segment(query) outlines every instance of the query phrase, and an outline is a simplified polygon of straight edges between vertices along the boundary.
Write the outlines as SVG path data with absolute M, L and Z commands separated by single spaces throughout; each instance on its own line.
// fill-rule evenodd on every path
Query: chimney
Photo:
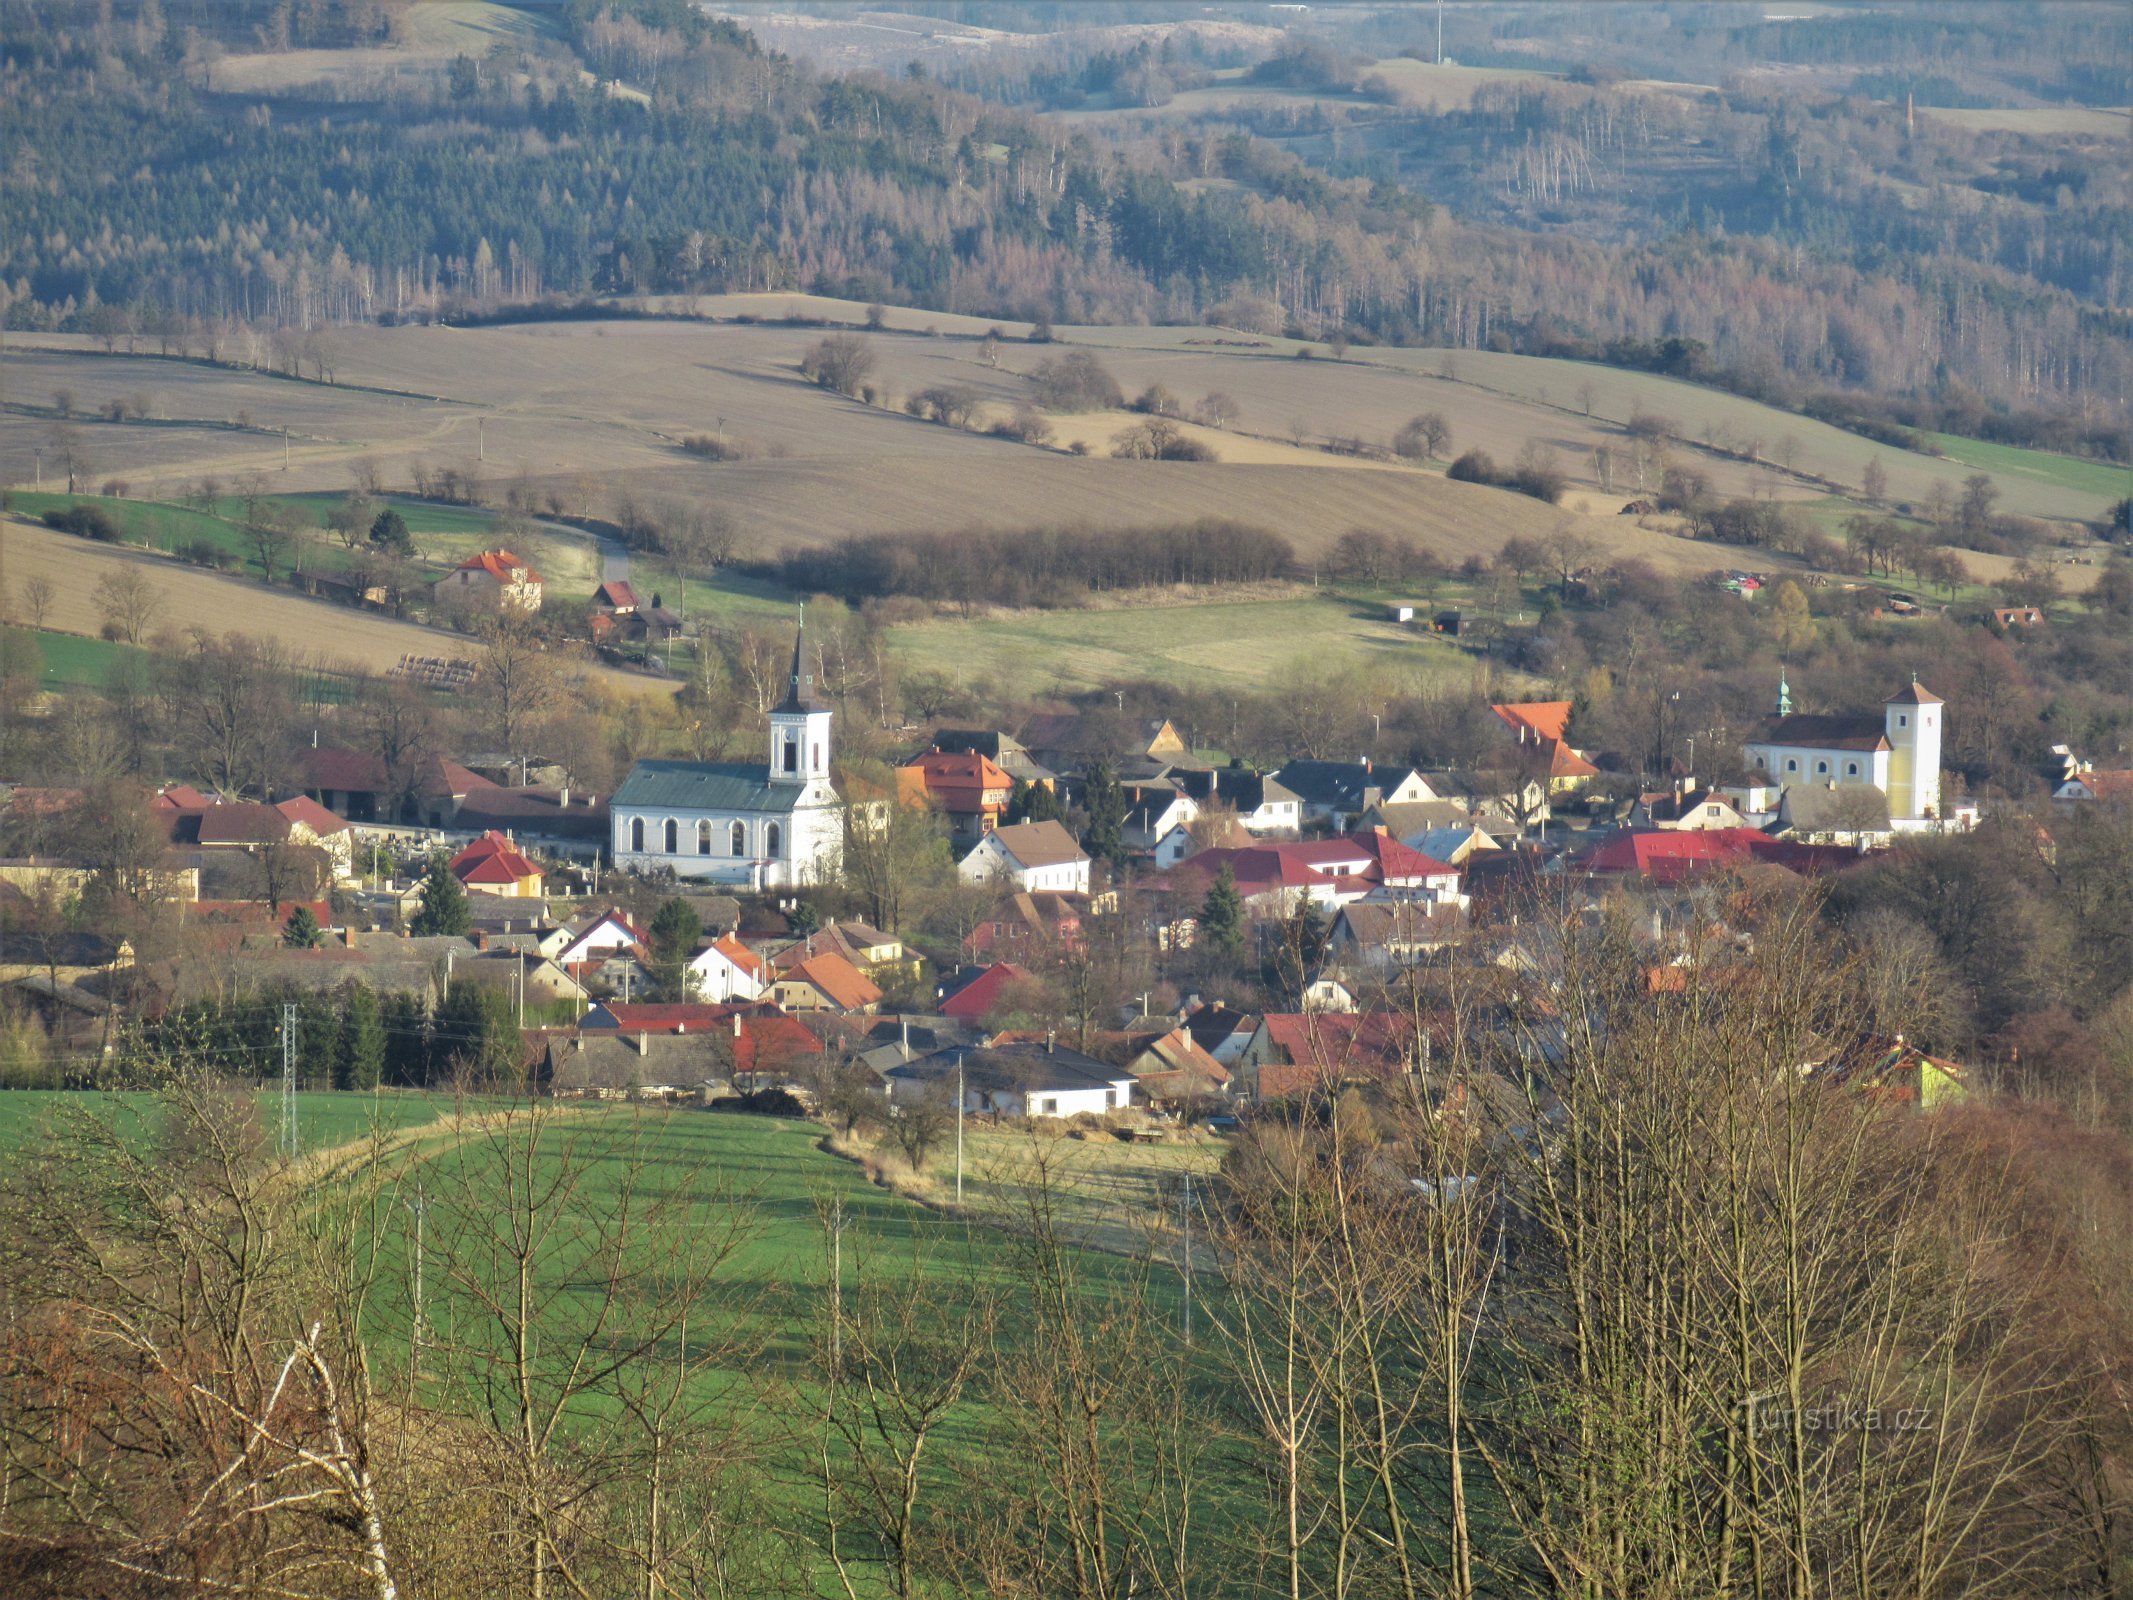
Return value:
M 1047 1054 L 1056 1053 L 1056 1029 L 1047 1029 Z
M 685 1021 L 677 1022 L 675 1031 L 677 1035 L 682 1035 L 686 1033 L 686 1025 Z
M 570 803 L 571 792 L 567 783 L 559 788 L 558 809 L 566 809 Z
M 742 1035 L 742 1019 L 739 1012 L 735 1011 L 731 1016 L 732 1032 L 733 1039 L 739 1040 Z

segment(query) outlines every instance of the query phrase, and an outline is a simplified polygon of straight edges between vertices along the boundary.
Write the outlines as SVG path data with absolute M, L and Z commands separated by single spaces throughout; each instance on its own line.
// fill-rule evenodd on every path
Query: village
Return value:
M 1089 1119 L 1127 1134 L 1204 1125 L 1424 1072 L 1459 978 L 1519 980 L 1540 970 L 1537 914 L 1618 918 L 1635 931 L 1654 993 L 1674 989 L 1728 927 L 1725 886 L 1762 876 L 1825 884 L 1911 839 L 1970 833 L 1982 812 L 1942 770 L 1944 701 L 1915 677 L 1855 713 L 1799 714 L 1782 675 L 1732 774 L 1698 775 L 1688 739 L 1665 787 L 1625 793 L 1578 743 L 1572 701 L 1492 703 L 1493 748 L 1469 771 L 1299 758 L 1265 771 L 1205 760 L 1171 721 L 1040 711 L 1014 730 L 942 724 L 907 730 L 890 790 L 846 776 L 805 633 L 799 630 L 758 763 L 639 758 L 611 794 L 585 793 L 554 765 L 520 753 L 432 755 L 411 772 L 321 731 L 293 754 L 287 792 L 245 799 L 174 781 L 133 796 L 139 812 L 81 843 L 82 791 L 0 788 L 0 982 L 47 1030 L 27 1082 L 125 1083 L 128 1059 L 205 1027 L 262 1079 L 354 1089 L 479 1080 L 515 1092 L 701 1106 L 859 1104 L 878 1123 L 953 1108 L 996 1119 Z M 1962 1090 L 1974 1067 L 1905 1046 L 1901 1028 L 1862 1028 L 1819 1063 L 1849 1073 L 1870 1057 L 1895 1091 L 1923 1101 Z M 95 914 L 120 878 L 132 900 L 162 903 L 181 930 L 158 962 Z M 493 606 L 537 609 L 541 580 L 508 551 L 482 552 L 444 582 L 494 588 Z M 2133 774 L 2095 770 L 2062 747 L 2051 795 L 2060 812 L 2121 799 Z M 899 860 L 917 847 L 953 865 L 923 928 L 895 914 Z M 597 592 L 590 622 L 603 637 L 680 625 L 616 581 Z

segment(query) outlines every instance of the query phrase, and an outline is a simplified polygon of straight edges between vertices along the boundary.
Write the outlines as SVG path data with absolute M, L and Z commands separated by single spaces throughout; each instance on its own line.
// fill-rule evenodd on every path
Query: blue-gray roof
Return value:
M 788 813 L 796 808 L 804 787 L 796 784 L 771 785 L 767 765 L 692 762 L 673 760 L 639 760 L 610 799 L 610 809 L 629 808 L 681 811 Z

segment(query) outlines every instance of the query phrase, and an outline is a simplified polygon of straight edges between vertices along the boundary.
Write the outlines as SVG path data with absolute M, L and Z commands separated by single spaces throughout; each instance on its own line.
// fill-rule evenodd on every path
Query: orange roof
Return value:
M 1505 724 L 1525 737 L 1531 737 L 1541 742 L 1566 740 L 1573 701 L 1552 701 L 1492 705 L 1491 709 Z
M 882 991 L 846 959 L 833 951 L 825 951 L 810 958 L 791 970 L 781 981 L 804 980 L 842 1010 L 856 1010 L 881 1001 Z
M 512 842 L 499 833 L 490 831 L 466 846 L 448 864 L 449 870 L 465 884 L 511 884 L 541 876 L 541 871 L 520 852 Z
M 1551 746 L 1550 767 L 1550 778 L 1592 777 L 1598 775 L 1599 769 L 1558 738 Z
M 525 560 L 506 549 L 501 548 L 491 551 L 485 550 L 461 563 L 456 571 L 481 571 L 502 584 L 508 585 L 521 580 L 516 574 L 523 574 L 523 581 L 536 586 L 542 584 L 542 578 Z
M 308 796 L 298 795 L 276 803 L 273 808 L 293 824 L 302 824 L 320 837 L 348 830 L 349 823 Z
M 769 969 L 761 956 L 740 941 L 734 933 L 729 931 L 713 941 L 709 948 L 717 951 L 739 970 L 759 983 L 767 978 Z
M 950 812 L 973 813 L 985 808 L 987 794 L 997 794 L 996 808 L 1003 806 L 1014 788 L 1014 778 L 983 754 L 975 752 L 941 752 L 936 750 L 927 753 L 898 769 L 899 793 L 909 800 L 922 796 L 936 799 Z

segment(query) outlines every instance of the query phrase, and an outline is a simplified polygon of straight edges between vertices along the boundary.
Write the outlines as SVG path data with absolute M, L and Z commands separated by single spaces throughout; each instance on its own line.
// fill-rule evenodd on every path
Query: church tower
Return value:
M 1914 676 L 1908 685 L 1885 703 L 1885 735 L 1890 746 L 1888 796 L 1891 819 L 1915 821 L 1942 818 L 1941 785 L 1941 742 L 1944 701 L 1921 686 Z
M 832 711 L 815 697 L 812 677 L 806 670 L 803 627 L 796 636 L 788 689 L 783 699 L 770 713 L 770 752 L 768 780 L 771 784 L 801 786 L 828 782 L 830 774 L 830 746 Z

